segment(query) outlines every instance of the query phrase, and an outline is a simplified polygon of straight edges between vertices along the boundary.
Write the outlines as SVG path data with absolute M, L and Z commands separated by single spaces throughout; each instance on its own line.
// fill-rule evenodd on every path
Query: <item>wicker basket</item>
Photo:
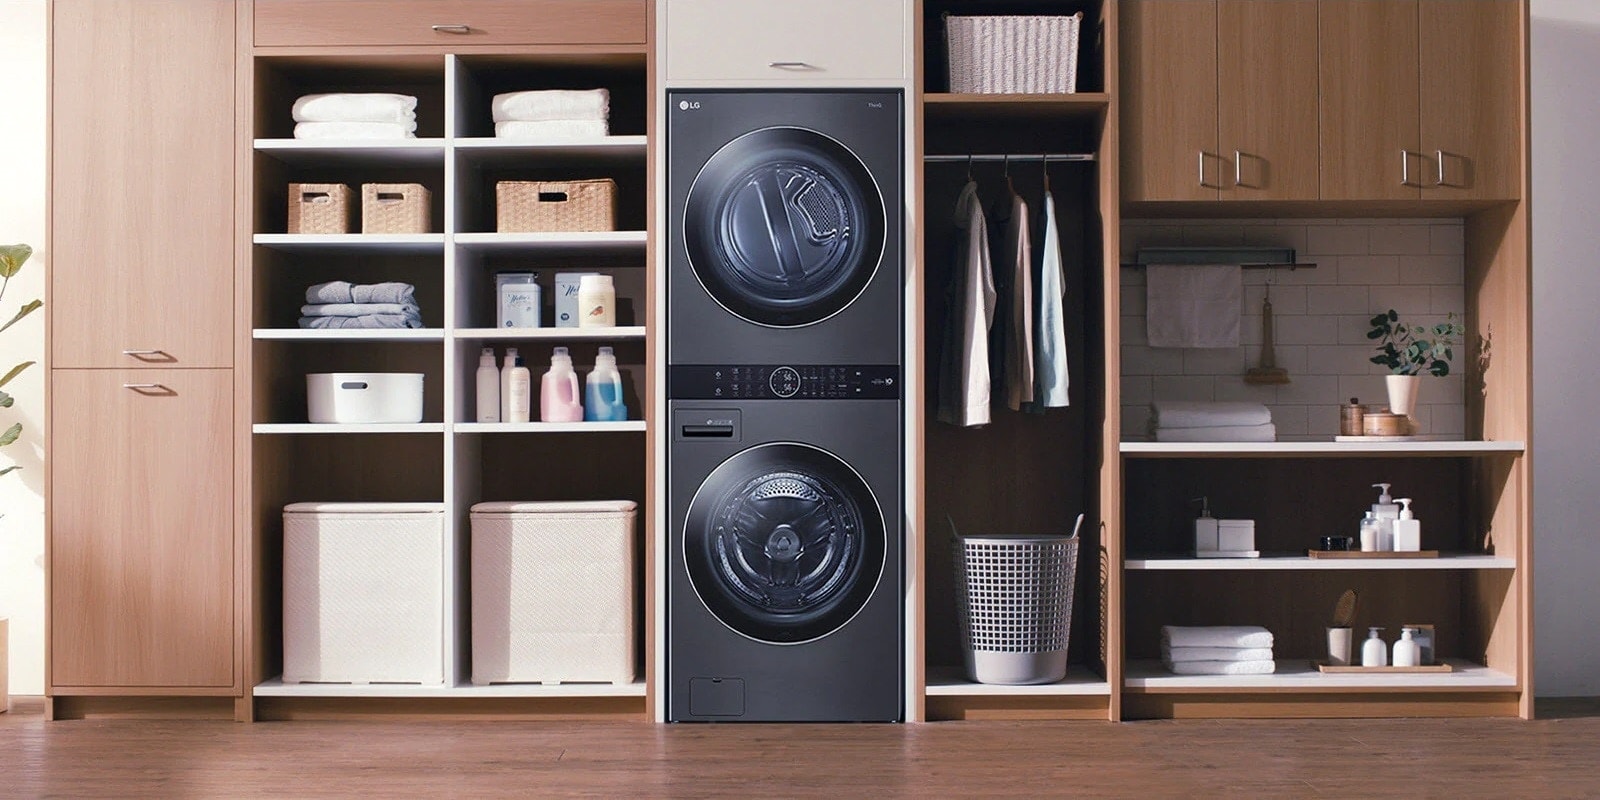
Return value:
M 362 185 L 362 232 L 376 234 L 414 234 L 429 233 L 430 221 L 431 195 L 428 189 L 419 184 L 369 184 Z
M 949 16 L 945 18 L 949 53 L 950 91 L 956 93 L 1075 93 L 1082 12 L 1069 16 Z
M 288 217 L 287 232 L 291 234 L 349 234 L 352 203 L 352 191 L 347 185 L 339 184 L 290 183 L 288 191 Z
M 562 232 L 615 230 L 616 184 L 611 178 L 569 181 L 501 181 L 496 184 L 497 214 L 497 228 L 499 232 Z

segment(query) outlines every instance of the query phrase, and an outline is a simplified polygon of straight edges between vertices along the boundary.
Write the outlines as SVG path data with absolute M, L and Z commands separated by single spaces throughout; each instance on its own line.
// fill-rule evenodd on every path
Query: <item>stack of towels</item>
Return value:
M 411 284 L 390 282 L 367 285 L 357 285 L 342 281 L 334 281 L 310 286 L 306 293 L 307 304 L 302 306 L 299 327 L 309 329 L 388 328 L 395 329 L 424 327 L 415 300 L 415 289 Z
M 1152 404 L 1151 433 L 1157 442 L 1272 442 L 1276 440 L 1276 432 L 1269 409 L 1262 404 L 1250 402 L 1201 402 L 1157 401 Z
M 536 141 L 600 138 L 608 135 L 609 93 L 606 89 L 587 90 L 545 90 L 516 92 L 496 95 L 492 100 L 492 113 L 495 124 L 495 136 L 499 138 Z
M 1274 673 L 1273 634 L 1261 626 L 1180 627 L 1163 625 L 1161 642 L 1162 660 L 1167 670 L 1177 675 L 1261 675 Z
M 292 110 L 293 118 L 296 123 L 294 134 L 295 139 L 394 139 L 415 138 L 417 97 L 383 93 L 336 93 L 305 95 L 296 100 Z

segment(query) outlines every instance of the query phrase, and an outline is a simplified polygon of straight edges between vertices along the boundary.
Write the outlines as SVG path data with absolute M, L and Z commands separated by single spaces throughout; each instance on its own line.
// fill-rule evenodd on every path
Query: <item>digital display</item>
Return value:
M 696 400 L 749 400 L 898 399 L 901 395 L 900 367 L 895 366 L 773 365 L 681 365 L 668 368 L 668 395 L 673 399 Z

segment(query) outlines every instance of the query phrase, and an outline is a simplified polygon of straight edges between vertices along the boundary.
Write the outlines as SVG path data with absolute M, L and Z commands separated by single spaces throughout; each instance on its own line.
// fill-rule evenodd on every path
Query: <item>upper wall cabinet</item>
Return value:
M 1515 120 L 1520 119 L 1519 8 L 1515 0 L 1324 0 L 1320 5 L 1322 197 L 1329 200 L 1506 199 L 1518 197 L 1522 171 Z
M 58 0 L 52 4 L 51 146 L 53 155 L 50 202 L 53 228 L 50 279 L 52 367 L 227 367 L 233 365 L 235 152 L 235 3 L 230 0 Z
M 1120 5 L 1122 33 L 1121 61 L 1124 199 L 1131 201 L 1276 200 L 1318 198 L 1317 123 L 1317 0 L 1130 0 Z
M 682 86 L 685 82 L 758 81 L 769 84 L 813 85 L 829 81 L 900 83 L 905 82 L 911 31 L 907 4 L 901 0 L 810 0 L 806 2 L 751 2 L 747 0 L 672 0 L 661 4 L 665 27 L 664 53 L 666 79 Z
M 382 45 L 399 46 L 433 45 L 460 46 L 525 44 L 641 44 L 647 41 L 647 0 L 338 0 L 255 0 L 254 44 L 261 47 L 292 46 Z

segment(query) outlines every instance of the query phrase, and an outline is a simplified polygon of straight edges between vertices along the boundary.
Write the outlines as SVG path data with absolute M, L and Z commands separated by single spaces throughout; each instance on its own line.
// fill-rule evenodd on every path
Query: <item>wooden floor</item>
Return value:
M 899 726 L 772 725 L 662 726 L 639 723 L 475 722 L 314 722 L 256 723 L 97 720 L 45 722 L 36 702 L 0 716 L 0 797 L 310 798 L 335 796 L 392 797 L 858 797 L 1047 796 L 1236 797 L 1600 797 L 1600 701 L 1566 701 L 1540 708 L 1542 718 L 1528 723 L 1514 720 L 1246 721 L 1015 723 L 968 722 Z

